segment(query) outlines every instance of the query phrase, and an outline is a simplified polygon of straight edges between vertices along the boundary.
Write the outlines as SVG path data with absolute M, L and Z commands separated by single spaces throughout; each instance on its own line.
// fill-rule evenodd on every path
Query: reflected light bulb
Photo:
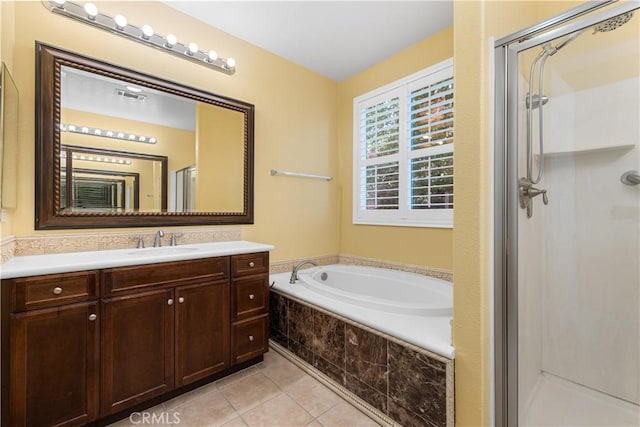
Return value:
M 52 3 L 54 3 L 56 7 L 60 8 L 64 8 L 64 4 L 66 0 L 53 0 Z
M 236 62 L 234 58 L 228 58 L 226 61 L 228 67 L 233 68 L 236 66 Z
M 216 51 L 214 50 L 212 50 L 208 52 L 208 60 L 211 62 L 215 61 L 218 57 L 218 55 Z
M 156 138 L 150 138 L 149 141 L 149 143 L 151 143 L 155 144 L 157 142 Z
M 114 19 L 116 26 L 117 29 L 122 30 L 127 26 L 127 18 L 122 15 L 116 15 L 114 18 Z
M 191 44 L 190 42 L 188 46 L 189 52 L 192 55 L 198 52 L 198 46 L 197 44 L 192 42 Z
M 76 126 L 72 125 L 69 125 L 68 128 L 69 131 L 74 132 L 76 131 Z
M 87 13 L 87 17 L 92 20 L 94 20 L 98 13 L 98 9 L 97 8 L 94 4 L 90 3 L 86 3 L 84 7 L 85 12 Z

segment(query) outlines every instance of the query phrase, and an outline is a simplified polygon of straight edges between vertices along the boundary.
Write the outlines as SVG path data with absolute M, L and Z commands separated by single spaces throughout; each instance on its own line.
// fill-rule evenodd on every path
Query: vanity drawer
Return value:
M 232 256 L 231 260 L 232 268 L 232 276 L 235 277 L 256 274 L 268 273 L 269 265 L 269 252 L 263 252 L 261 253 L 245 254 Z
M 263 276 L 251 277 L 234 280 L 232 287 L 232 317 L 234 320 L 252 317 L 263 314 L 268 313 L 268 277 L 264 274 Z
M 101 280 L 103 297 L 123 294 L 146 289 L 152 287 L 174 287 L 202 281 L 216 281 L 227 280 L 229 276 L 229 257 L 217 257 L 203 259 L 169 262 L 108 269 L 102 270 Z
M 262 316 L 234 323 L 232 327 L 232 364 L 238 364 L 262 355 L 268 351 L 268 315 Z
M 47 275 L 22 278 L 12 280 L 12 311 L 22 311 L 90 300 L 98 297 L 98 271 L 84 271 L 80 272 Z

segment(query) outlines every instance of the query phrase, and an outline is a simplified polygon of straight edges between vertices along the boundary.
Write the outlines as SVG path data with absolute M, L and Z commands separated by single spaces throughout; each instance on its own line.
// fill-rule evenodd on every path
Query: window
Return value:
M 453 170 L 454 114 L 453 61 L 450 59 L 354 99 L 354 195 L 353 222 L 357 224 L 379 224 L 436 227 L 453 227 Z

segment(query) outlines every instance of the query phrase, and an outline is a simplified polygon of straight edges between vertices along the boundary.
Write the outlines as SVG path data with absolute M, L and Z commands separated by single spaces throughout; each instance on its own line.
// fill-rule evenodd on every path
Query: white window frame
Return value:
M 453 76 L 453 59 L 451 58 L 357 97 L 353 101 L 353 223 L 357 224 L 447 228 L 453 228 L 453 209 L 411 209 L 409 192 L 410 174 L 410 163 L 413 158 L 453 152 L 454 143 L 415 150 L 410 150 L 408 138 L 409 133 L 406 103 L 407 97 L 415 88 L 424 82 L 417 82 L 426 78 L 434 83 Z M 360 113 L 362 109 L 398 96 L 401 102 L 399 127 L 400 135 L 399 150 L 397 154 L 382 157 L 375 159 L 362 159 L 360 155 L 361 149 L 361 140 L 360 136 L 361 122 Z M 362 193 L 361 168 L 373 163 L 387 163 L 399 160 L 399 197 L 400 203 L 397 210 L 368 210 L 360 209 Z

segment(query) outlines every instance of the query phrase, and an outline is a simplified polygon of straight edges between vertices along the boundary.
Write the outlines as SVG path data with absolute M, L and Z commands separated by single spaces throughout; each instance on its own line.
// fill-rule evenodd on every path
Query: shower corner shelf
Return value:
M 587 154 L 615 151 L 630 150 L 637 146 L 634 144 L 623 144 L 617 145 L 596 147 L 586 148 L 582 148 L 571 150 L 564 150 L 552 151 L 544 153 L 544 157 L 561 157 L 574 155 Z M 535 156 L 539 157 L 539 154 Z

